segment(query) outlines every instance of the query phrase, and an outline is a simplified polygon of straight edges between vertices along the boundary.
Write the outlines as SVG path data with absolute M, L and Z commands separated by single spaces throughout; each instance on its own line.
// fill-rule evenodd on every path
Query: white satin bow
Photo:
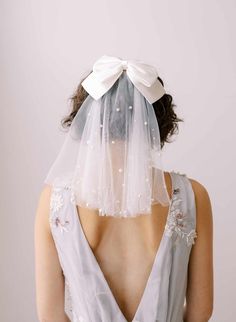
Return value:
M 95 99 L 98 99 L 108 91 L 120 76 L 125 69 L 128 77 L 134 85 L 148 101 L 152 104 L 160 98 L 165 94 L 165 89 L 157 78 L 158 76 L 157 72 L 154 66 L 149 65 L 141 61 L 135 60 L 121 60 L 121 58 L 104 55 L 96 61 L 93 66 L 93 70 L 91 74 L 82 82 L 82 85 L 87 92 Z

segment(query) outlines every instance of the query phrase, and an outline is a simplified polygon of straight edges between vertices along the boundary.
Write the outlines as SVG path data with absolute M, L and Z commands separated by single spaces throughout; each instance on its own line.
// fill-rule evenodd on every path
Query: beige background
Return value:
M 167 170 L 180 171 L 199 181 L 208 189 L 212 202 L 214 221 L 215 300 L 213 322 L 231 322 L 235 320 L 236 310 L 234 303 L 236 280 L 235 244 L 236 240 L 235 227 L 236 223 L 235 214 L 235 145 L 236 89 L 235 0 L 225 0 L 133 1 L 62 1 L 30 0 L 14 1 L 0 0 L 1 12 L 0 22 L 1 44 L 0 56 L 1 62 L 0 84 L 1 100 L 1 203 L 0 246 L 1 250 L 0 281 L 1 303 L 0 322 L 37 322 L 35 303 L 33 228 L 35 211 L 43 180 L 63 141 L 63 132 L 59 130 L 60 120 L 69 109 L 68 99 L 74 90 L 82 75 L 90 69 L 93 62 L 103 54 L 119 56 L 125 59 L 142 59 L 157 66 L 169 92 L 173 95 L 179 116 L 185 118 L 185 123 L 180 125 L 180 133 L 173 143 L 166 146 L 164 160 Z

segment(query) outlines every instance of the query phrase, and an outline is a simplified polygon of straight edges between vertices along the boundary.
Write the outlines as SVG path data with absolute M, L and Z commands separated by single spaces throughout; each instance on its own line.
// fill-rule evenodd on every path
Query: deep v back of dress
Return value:
M 98 211 L 85 208 L 81 208 L 77 206 L 77 210 L 81 228 L 84 235 L 85 243 L 88 243 L 91 249 L 99 270 L 101 270 L 114 298 L 121 310 L 127 321 L 132 321 L 143 295 L 148 279 L 151 274 L 153 265 L 164 233 L 165 225 L 167 219 L 169 207 L 162 207 L 159 203 L 152 206 L 152 215 L 138 216 L 135 218 L 117 218 L 109 216 L 98 216 Z M 171 199 L 173 194 L 172 185 L 172 177 L 167 173 L 169 176 L 167 182 L 170 197 Z
M 67 312 L 72 321 L 97 322 L 156 322 L 183 322 L 183 307 L 185 296 L 189 255 L 196 236 L 195 226 L 196 220 L 194 195 L 191 184 L 187 176 L 172 172 L 170 174 L 172 183 L 171 198 L 171 203 L 168 210 L 168 214 L 154 214 L 148 218 L 141 217 L 125 219 L 112 218 L 112 223 L 108 229 L 100 229 L 99 235 L 103 237 L 97 239 L 98 247 L 91 240 L 83 222 L 88 214 L 83 214 L 79 212 L 75 204 L 69 182 L 55 181 L 52 191 L 50 210 L 50 223 L 51 229 L 66 282 L 66 291 L 69 296 L 69 304 L 71 311 L 67 308 Z M 150 233 L 150 223 L 154 220 L 160 221 L 154 225 L 162 228 L 156 232 L 158 237 L 147 240 L 149 233 L 144 235 L 145 229 Z M 137 236 L 144 241 L 139 242 L 140 248 L 124 248 L 122 240 L 127 239 L 130 243 L 137 244 Z M 140 231 L 136 220 L 144 221 L 146 227 Z M 148 253 L 148 243 L 150 244 L 151 239 L 156 241 L 152 251 Z M 123 225 L 127 219 L 125 230 L 115 225 Z M 110 218 L 98 218 L 105 221 Z

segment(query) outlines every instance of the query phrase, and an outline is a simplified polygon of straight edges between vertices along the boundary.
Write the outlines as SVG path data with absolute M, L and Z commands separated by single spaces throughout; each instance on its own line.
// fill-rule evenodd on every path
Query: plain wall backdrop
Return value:
M 1 153 L 1 204 L 0 243 L 1 253 L 0 276 L 0 322 L 36 322 L 34 267 L 34 243 L 33 236 L 35 211 L 44 179 L 64 140 L 64 134 L 60 126 L 60 120 L 70 110 L 69 99 L 81 79 L 92 68 L 92 64 L 103 54 L 118 56 L 124 59 L 140 59 L 156 66 L 168 92 L 173 95 L 177 113 L 185 122 L 180 124 L 179 133 L 170 144 L 166 144 L 163 162 L 166 170 L 173 170 L 185 173 L 205 186 L 211 198 L 214 219 L 214 274 L 215 286 L 214 312 L 211 322 L 233 322 L 236 316 L 235 297 L 236 275 L 235 247 L 236 243 L 235 224 L 235 168 L 236 160 L 235 151 L 236 67 L 236 2 L 232 0 L 188 0 L 170 1 L 138 0 L 62 1 L 30 0 L 12 1 L 0 0 L 0 31 L 1 41 L 0 60 L 1 64 L 0 81 L 1 123 L 0 127 Z

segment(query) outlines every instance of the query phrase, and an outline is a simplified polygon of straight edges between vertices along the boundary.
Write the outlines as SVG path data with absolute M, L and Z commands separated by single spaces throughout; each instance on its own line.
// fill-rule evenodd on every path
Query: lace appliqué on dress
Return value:
M 55 188 L 52 192 L 50 203 L 50 209 L 53 213 L 58 211 L 59 210 L 63 207 L 64 201 L 62 196 Z
M 61 233 L 66 232 L 68 232 L 68 228 L 67 228 L 70 223 L 69 219 L 64 219 L 60 218 L 60 211 L 63 207 L 65 202 L 64 199 L 63 194 L 63 190 L 70 190 L 70 202 L 75 205 L 75 197 L 71 184 L 67 183 L 63 183 L 62 185 L 61 181 L 58 186 L 54 186 L 52 192 L 50 202 L 50 217 L 49 219 L 50 225 L 58 229 L 59 228 Z M 65 288 L 66 294 L 65 301 L 69 316 L 72 322 L 86 322 L 86 321 L 83 316 L 79 315 L 80 316 L 77 316 L 73 307 L 71 292 L 71 288 L 69 283 L 65 275 L 63 269 L 63 273 L 65 280 Z
M 178 206 L 182 201 L 182 200 L 179 196 L 180 188 L 176 188 L 175 190 L 174 188 L 172 200 L 170 206 L 170 210 L 165 228 L 165 234 L 170 237 L 175 232 L 177 236 L 175 237 L 184 238 L 185 238 L 188 246 L 190 246 L 194 244 L 194 240 L 197 236 L 195 229 L 191 229 L 191 231 L 186 231 L 187 225 L 187 215 L 181 211 L 179 207 Z
M 69 220 L 65 220 L 61 219 L 57 213 L 58 213 L 60 209 L 64 206 L 64 201 L 62 193 L 60 188 L 53 188 L 50 201 L 50 215 L 49 222 L 50 220 L 50 225 L 54 225 L 55 227 L 60 229 L 61 233 L 65 232 L 69 232 L 68 231 L 67 227 L 69 223 Z

